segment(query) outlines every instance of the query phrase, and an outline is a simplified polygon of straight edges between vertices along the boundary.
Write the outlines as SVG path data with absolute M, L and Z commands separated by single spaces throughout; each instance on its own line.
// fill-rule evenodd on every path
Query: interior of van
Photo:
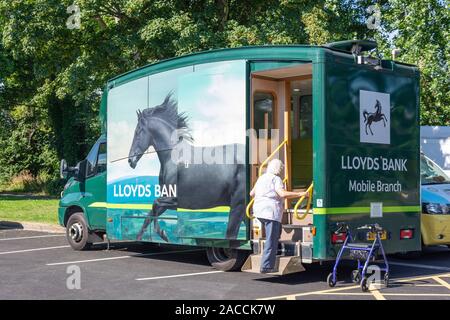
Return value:
M 281 67 L 255 71 L 251 72 L 251 109 L 250 115 L 251 127 L 255 130 L 253 137 L 250 141 L 251 185 L 255 185 L 257 178 L 262 174 L 270 159 L 279 158 L 285 165 L 283 180 L 286 190 L 295 191 L 309 191 L 312 196 L 313 163 L 312 142 L 312 63 L 299 63 Z M 285 201 L 285 205 L 282 223 L 283 227 L 280 240 L 280 244 L 283 250 L 304 250 L 306 242 L 310 241 L 312 246 L 312 233 L 313 215 L 309 209 L 312 201 L 305 199 L 300 202 L 295 198 L 293 201 Z M 253 219 L 251 228 L 256 257 L 262 250 L 264 243 L 265 233 L 259 225 L 257 219 Z M 290 273 L 289 265 L 292 261 L 286 258 L 286 265 L 282 267 L 283 261 L 277 261 L 279 272 Z M 254 259 L 253 263 L 249 260 L 247 264 L 248 270 L 258 270 L 258 260 Z M 302 256 L 300 251 L 295 255 Z

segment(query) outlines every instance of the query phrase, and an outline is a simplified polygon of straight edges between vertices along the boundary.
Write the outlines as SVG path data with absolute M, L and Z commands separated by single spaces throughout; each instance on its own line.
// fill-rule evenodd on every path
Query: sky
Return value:
M 178 101 L 178 112 L 185 112 L 188 116 L 188 124 L 192 131 L 195 146 L 211 146 L 232 143 L 245 143 L 245 110 L 246 98 L 245 78 L 246 72 L 245 61 L 236 61 L 211 63 L 178 69 L 142 78 L 125 84 L 110 90 L 108 97 L 108 183 L 125 177 L 144 176 L 158 176 L 160 165 L 155 153 L 145 154 L 138 163 L 136 169 L 132 169 L 128 164 L 127 159 L 115 161 L 127 157 L 131 146 L 137 121 L 136 111 L 161 104 L 168 93 L 172 91 L 174 96 Z

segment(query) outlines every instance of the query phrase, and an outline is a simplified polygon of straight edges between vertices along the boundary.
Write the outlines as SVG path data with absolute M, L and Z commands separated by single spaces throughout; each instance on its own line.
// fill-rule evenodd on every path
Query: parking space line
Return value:
M 19 253 L 31 252 L 36 251 L 51 250 L 55 249 L 66 248 L 70 247 L 69 245 L 65 245 L 63 246 L 48 247 L 40 248 L 28 249 L 20 250 L 5 252 L 0 252 L 0 255 L 12 254 Z
M 44 235 L 36 236 L 20 237 L 8 238 L 4 238 L 0 239 L 0 241 L 20 240 L 25 239 L 45 238 L 54 237 L 64 237 L 66 236 L 62 234 L 58 234 L 56 235 Z
M 446 271 L 450 271 L 450 268 L 446 267 L 436 266 L 420 264 L 405 263 L 397 262 L 389 262 L 390 265 L 394 265 L 407 267 L 411 267 L 418 268 L 435 270 Z
M 374 296 L 376 300 L 386 300 L 384 296 L 380 292 L 378 289 L 373 289 L 369 291 L 371 292 L 370 293 Z
M 122 256 L 112 257 L 93 259 L 84 260 L 70 261 L 63 262 L 49 263 L 45 264 L 48 266 L 55 266 L 59 265 L 76 264 L 94 262 L 106 261 L 113 260 L 123 259 L 135 257 L 151 256 L 158 255 L 165 255 L 175 253 L 185 253 L 199 251 L 205 251 L 202 249 L 195 249 L 191 250 L 179 250 L 159 252 L 143 253 L 136 254 L 132 255 L 126 255 Z
M 278 299 L 295 300 L 296 297 L 305 296 L 318 293 L 328 293 L 342 291 L 358 288 L 361 286 L 355 285 L 351 286 L 347 286 L 338 288 L 330 289 L 301 293 L 297 293 L 285 295 L 277 296 L 262 298 L 256 299 L 259 300 L 274 300 Z
M 441 285 L 445 287 L 450 290 L 450 284 L 448 283 L 444 280 L 437 276 L 435 277 L 432 278 L 432 279 L 439 283 Z
M 344 292 L 327 293 L 325 292 L 316 292 L 318 293 L 313 293 L 310 295 L 333 295 L 356 296 L 372 296 L 372 294 L 368 292 L 367 293 L 361 292 L 348 292 L 350 293 Z M 387 299 L 382 299 L 385 300 Z
M 383 293 L 384 296 L 410 296 L 439 297 L 450 297 L 450 294 L 429 293 Z M 326 293 L 322 292 L 316 292 L 318 293 L 313 293 L 310 295 L 339 295 L 360 296 L 370 296 L 370 293 L 354 292 L 345 293 L 347 292 Z
M 429 293 L 386 293 L 383 295 L 388 296 L 415 296 L 432 297 L 450 297 L 450 294 Z
M 259 300 L 274 300 L 279 299 L 294 300 L 298 297 L 312 295 L 365 295 L 369 296 L 371 295 L 380 300 L 386 300 L 385 297 L 388 296 L 418 296 L 431 297 L 435 296 L 440 297 L 445 297 L 450 296 L 450 294 L 419 293 L 382 293 L 376 289 L 366 293 L 338 292 L 348 290 L 359 288 L 361 286 L 355 285 L 353 286 L 345 286 L 338 288 L 315 291 L 277 296 L 256 299 Z M 444 286 L 450 289 L 450 284 L 440 278 L 445 277 L 450 277 L 450 273 L 448 274 L 442 274 L 438 276 L 433 275 L 429 276 L 424 276 L 408 278 L 397 279 L 392 282 L 392 284 L 399 283 L 414 281 L 426 280 L 433 279 L 439 283 L 439 285 L 428 285 L 431 286 Z
M 134 279 L 138 281 L 154 280 L 172 278 L 183 277 L 194 276 L 210 274 L 218 273 L 222 273 L 225 271 L 221 271 L 217 270 L 215 271 L 211 271 L 194 273 L 182 274 L 175 275 L 161 276 L 144 278 L 140 278 Z
M 393 284 L 400 282 L 404 282 L 415 281 L 427 280 L 431 279 L 431 278 L 436 275 L 427 275 L 429 276 L 412 277 L 408 278 L 394 279 Z M 450 274 L 441 274 L 443 275 L 439 275 L 439 277 L 449 277 L 450 275 Z
M 413 286 L 418 287 L 440 287 L 443 285 L 437 284 L 416 284 Z

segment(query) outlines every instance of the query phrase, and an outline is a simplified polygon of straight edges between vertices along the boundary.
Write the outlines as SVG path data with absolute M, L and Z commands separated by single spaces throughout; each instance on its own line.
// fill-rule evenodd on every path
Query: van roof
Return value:
M 271 45 L 245 46 L 233 48 L 226 48 L 206 50 L 166 59 L 152 63 L 124 73 L 112 78 L 108 82 L 108 88 L 148 75 L 195 64 L 243 59 L 269 61 L 267 60 L 289 61 L 300 60 L 316 62 L 324 61 L 326 52 L 336 55 L 342 55 L 353 59 L 350 49 L 353 44 L 358 43 L 363 47 L 362 51 L 366 51 L 374 48 L 374 41 L 364 40 L 350 40 L 331 43 L 319 46 L 294 44 L 286 45 Z M 410 64 L 395 62 L 396 65 L 400 65 L 409 68 L 417 68 Z

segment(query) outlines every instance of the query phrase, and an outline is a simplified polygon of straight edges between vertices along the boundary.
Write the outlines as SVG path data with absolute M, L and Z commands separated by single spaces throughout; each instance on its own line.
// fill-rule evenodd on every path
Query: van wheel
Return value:
M 215 248 L 207 248 L 207 257 L 211 265 L 215 268 L 222 271 L 233 271 L 240 270 L 245 261 L 248 256 L 248 252 L 244 250 L 233 249 L 229 248 Z
M 82 212 L 78 212 L 71 215 L 67 223 L 66 230 L 66 237 L 70 245 L 73 249 L 78 251 L 82 250 L 86 250 L 91 247 L 92 243 L 88 242 L 89 232 L 84 216 Z

